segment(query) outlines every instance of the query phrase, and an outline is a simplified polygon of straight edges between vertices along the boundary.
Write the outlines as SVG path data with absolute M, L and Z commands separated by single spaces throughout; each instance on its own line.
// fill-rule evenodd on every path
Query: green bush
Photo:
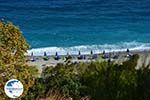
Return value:
M 105 62 L 92 62 L 88 63 L 70 64 L 65 64 L 67 65 L 60 64 L 53 68 L 54 67 L 48 67 L 43 70 L 42 76 L 41 80 L 44 80 L 42 81 L 38 81 L 38 84 L 34 84 L 36 85 L 28 92 L 28 96 L 32 96 L 34 93 L 34 98 L 35 100 L 36 96 L 41 94 L 44 95 L 48 93 L 48 91 L 56 89 L 57 90 L 61 91 L 61 92 L 64 96 L 68 97 L 72 96 L 73 100 L 78 100 L 82 97 L 88 96 L 91 100 L 149 100 L 150 96 L 150 70 L 147 68 L 143 68 L 136 70 L 135 68 L 137 64 L 137 61 L 139 57 L 138 55 L 133 55 L 133 56 L 130 60 L 126 61 L 121 65 Z

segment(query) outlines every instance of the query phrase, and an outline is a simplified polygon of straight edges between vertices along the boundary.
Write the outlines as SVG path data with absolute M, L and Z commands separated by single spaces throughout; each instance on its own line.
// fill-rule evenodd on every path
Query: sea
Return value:
M 44 52 L 47 52 L 47 55 L 54 55 L 57 51 L 59 55 L 64 55 L 68 53 L 73 54 L 78 54 L 78 50 L 83 54 L 89 54 L 91 50 L 95 53 L 100 53 L 105 50 L 107 52 L 120 51 L 124 51 L 128 48 L 131 50 L 150 50 L 150 0 L 0 0 L 0 19 L 13 22 L 17 26 L 18 26 L 29 44 L 30 48 L 27 53 L 29 55 L 33 52 L 34 55 L 43 55 Z

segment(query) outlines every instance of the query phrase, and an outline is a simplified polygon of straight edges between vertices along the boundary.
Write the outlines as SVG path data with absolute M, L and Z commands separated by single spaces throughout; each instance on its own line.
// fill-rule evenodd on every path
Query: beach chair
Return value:
M 59 60 L 61 58 L 59 56 L 55 56 L 54 58 L 55 60 Z
M 113 51 L 112 57 L 113 59 L 117 59 L 119 56 L 115 53 Z
M 81 60 L 85 57 L 81 55 L 80 55 L 76 58 L 78 58 L 78 60 Z
M 92 59 L 97 59 L 97 55 L 95 53 L 93 56 L 92 54 Z
M 33 62 L 35 62 L 35 60 L 36 62 L 35 57 L 31 57 L 30 61 Z
M 106 54 L 104 50 L 103 53 L 102 58 L 105 59 L 109 58 L 109 54 L 107 52 Z
M 94 52 L 91 50 L 90 54 L 90 58 L 88 59 L 96 59 L 97 57 L 97 55 L 92 53 Z
M 128 58 L 130 58 L 134 55 L 129 52 L 126 56 Z

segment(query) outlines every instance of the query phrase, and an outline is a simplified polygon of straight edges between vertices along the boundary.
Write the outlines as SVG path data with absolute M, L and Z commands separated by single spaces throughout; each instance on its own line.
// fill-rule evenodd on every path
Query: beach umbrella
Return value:
M 58 56 L 58 53 L 56 52 L 55 56 Z
M 80 51 L 79 50 L 78 55 L 81 55 Z
M 33 57 L 33 52 L 31 52 L 31 57 Z
M 31 52 L 31 56 L 30 60 L 33 61 L 35 61 L 33 52 Z
M 44 56 L 47 56 L 47 54 L 48 53 L 44 52 Z
M 104 49 L 103 54 L 105 54 L 105 50 Z
M 126 52 L 130 53 L 128 52 L 130 52 L 128 48 Z
M 91 52 L 91 55 L 93 55 L 93 51 L 91 50 L 90 54 Z

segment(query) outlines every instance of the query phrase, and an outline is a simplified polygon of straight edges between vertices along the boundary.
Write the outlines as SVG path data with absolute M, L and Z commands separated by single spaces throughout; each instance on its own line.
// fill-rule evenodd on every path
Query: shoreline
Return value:
M 129 51 L 139 51 L 150 50 L 150 43 L 145 43 L 133 41 L 130 42 L 122 42 L 111 44 L 100 44 L 102 45 L 98 44 L 86 45 L 82 45 L 68 46 L 70 47 L 64 46 L 53 46 L 43 47 L 31 48 L 28 50 L 27 51 L 26 55 L 30 56 L 32 52 L 33 53 L 35 54 L 33 55 L 39 56 L 43 56 L 44 52 L 46 52 L 48 56 L 49 55 L 55 55 L 55 54 L 57 51 L 59 55 L 66 55 L 68 53 L 71 55 L 78 55 L 78 51 L 79 51 L 83 54 L 85 55 L 89 54 L 92 49 L 93 53 L 98 54 L 103 52 L 104 49 L 107 52 L 125 52 L 127 48 L 131 50 Z
M 59 54 L 60 58 L 59 60 L 55 60 L 54 57 L 56 56 L 52 55 L 51 56 L 47 55 L 49 56 L 33 56 L 35 60 L 36 61 L 30 61 L 31 57 L 32 58 L 31 56 L 27 56 L 27 62 L 28 64 L 33 66 L 37 66 L 38 70 L 39 68 L 39 73 L 41 73 L 43 68 L 48 67 L 54 67 L 58 64 L 60 63 L 63 64 L 67 63 L 65 61 L 65 57 L 68 55 L 60 55 Z M 140 58 L 139 59 L 137 63 L 137 69 L 141 67 L 144 63 L 146 67 L 147 66 L 150 64 L 150 50 L 130 50 L 130 53 L 133 54 L 138 54 Z M 72 56 L 71 63 L 85 63 L 93 61 L 100 61 L 100 62 L 104 61 L 108 61 L 108 58 L 104 59 L 103 56 L 103 54 L 102 53 L 96 54 L 93 53 L 93 55 L 96 55 L 97 57 L 93 59 L 91 59 L 91 55 L 90 53 L 86 55 L 85 54 L 86 58 L 84 59 L 78 59 L 79 55 L 69 55 Z M 111 59 L 113 62 L 119 64 L 123 64 L 121 63 L 129 59 L 130 58 L 126 57 L 127 53 L 126 51 L 118 51 L 120 52 L 116 52 L 114 53 L 118 55 L 118 57 L 114 59 L 112 58 Z M 111 54 L 112 57 L 112 54 L 114 52 L 106 52 L 106 54 Z M 45 57 L 49 58 L 45 60 L 44 59 Z M 82 53 L 81 54 L 82 56 Z
M 34 55 L 35 56 L 39 57 L 42 56 L 40 57 L 44 56 L 45 51 L 46 52 L 48 56 L 55 56 L 56 52 L 61 56 L 66 56 L 67 54 L 67 53 L 73 56 L 77 56 L 79 51 L 84 55 L 90 55 L 90 52 L 93 51 L 93 53 L 99 55 L 97 54 L 102 54 L 104 50 L 107 54 L 108 53 L 112 53 L 115 52 L 113 53 L 123 52 L 121 53 L 126 52 L 127 48 L 126 49 L 118 50 L 120 49 L 116 50 L 111 49 L 113 50 L 105 50 L 106 49 L 98 51 L 92 50 L 88 50 L 88 53 L 87 50 L 85 54 L 85 52 L 80 50 L 76 51 L 73 52 L 75 53 L 70 53 L 69 51 L 65 51 L 64 55 L 63 53 L 62 55 L 61 53 L 57 51 L 53 51 L 53 53 L 49 53 L 51 52 L 48 50 L 44 50 L 44 49 L 40 51 L 39 52 L 37 48 L 37 51 L 34 52 L 34 48 L 33 50 L 31 50 L 33 49 L 29 50 L 28 51 L 25 55 L 26 56 L 31 56 L 32 52 Z M 143 49 L 135 49 L 129 48 L 130 52 L 138 52 L 136 53 L 143 52 L 149 52 L 150 51 L 150 47 L 146 49 L 145 48 Z M 39 54 L 37 54 L 35 52 L 41 53 Z

